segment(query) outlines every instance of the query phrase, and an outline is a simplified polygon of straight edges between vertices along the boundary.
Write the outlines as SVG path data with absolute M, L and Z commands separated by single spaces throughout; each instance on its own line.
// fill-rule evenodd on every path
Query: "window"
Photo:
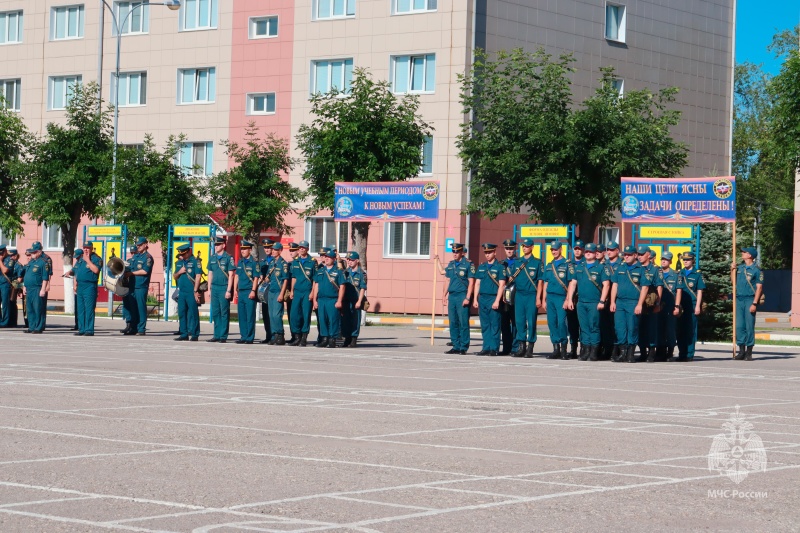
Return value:
M 9 248 L 17 248 L 17 236 L 8 234 L 0 228 L 0 245 L 5 245 Z
M 23 11 L 14 11 L 12 12 L 0 12 L 0 44 L 21 43 L 22 41 L 23 27 Z
M 435 54 L 429 54 L 417 56 L 400 56 L 392 57 L 391 64 L 392 91 L 396 93 L 420 93 L 425 92 L 430 93 L 434 92 L 435 84 Z
M 200 177 L 205 177 L 211 175 L 213 168 L 213 142 L 191 142 L 189 143 L 182 143 L 179 152 L 179 162 L 182 169 L 185 174 Z
M 393 0 L 393 13 L 396 14 L 415 13 L 429 11 L 435 11 L 437 8 L 437 0 Z
M 430 255 L 430 232 L 431 230 L 429 222 L 387 222 L 385 225 L 384 248 L 384 256 L 391 258 L 428 258 Z
M 336 229 L 336 225 L 332 217 L 313 217 L 306 219 L 306 234 L 310 247 L 310 253 L 317 254 L 321 247 L 335 245 L 337 242 Z
M 119 82 L 119 90 L 118 94 L 120 107 L 141 106 L 146 104 L 146 88 L 147 74 L 144 72 L 136 72 L 134 73 L 120 73 Z M 117 93 L 116 83 L 117 84 L 116 76 L 112 73 L 111 100 L 113 104 Z
M 611 241 L 619 242 L 619 234 L 620 230 L 616 227 L 604 227 L 599 229 L 598 234 L 598 242 L 604 244 L 605 244 Z
M 276 105 L 276 97 L 275 93 L 256 93 L 247 95 L 247 102 L 246 115 L 261 115 L 274 114 Z
M 21 105 L 21 79 L 12 79 L 10 80 L 0 80 L 0 99 L 0 107 L 14 111 L 20 111 Z
M 610 81 L 612 82 L 611 83 L 612 87 L 616 90 L 619 96 L 622 97 L 624 92 L 624 79 L 615 78 Z
M 336 18 L 351 17 L 355 16 L 355 0 L 314 0 L 312 17 L 314 20 Z
M 45 223 L 43 226 L 43 237 L 42 241 L 43 247 L 46 250 L 62 249 L 61 230 L 60 226 L 51 226 Z
M 353 58 L 348 59 L 336 60 L 314 61 L 312 64 L 312 69 L 311 92 L 324 94 L 330 92 L 334 89 L 344 93 L 349 93 L 352 79 L 353 69 Z
M 84 5 L 76 5 L 74 6 L 65 6 L 53 8 L 51 12 L 51 40 L 75 39 L 84 37 Z
M 422 163 L 420 169 L 420 174 L 429 175 L 433 173 L 433 137 L 429 136 L 425 136 L 424 139 L 421 152 L 422 158 Z
M 337 250 L 341 253 L 343 253 L 352 249 L 350 238 L 349 222 L 338 222 L 338 246 Z
M 199 69 L 183 69 L 179 70 L 178 79 L 178 104 L 206 103 L 213 103 L 215 100 L 215 68 L 203 68 Z
M 184 31 L 188 30 L 213 29 L 217 27 L 218 11 L 218 0 L 183 0 L 180 14 L 180 29 Z
M 606 5 L 606 20 L 605 37 L 606 39 L 625 43 L 626 17 L 626 9 L 624 5 L 608 3 Z
M 48 110 L 61 110 L 65 109 L 70 100 L 75 86 L 82 82 L 82 76 L 68 76 L 50 77 L 48 85 L 49 94 L 48 101 Z
M 276 37 L 278 34 L 278 16 L 271 16 L 267 17 L 249 18 L 249 38 L 252 39 Z
M 149 32 L 149 5 L 141 1 L 117 1 L 114 5 L 117 22 L 121 25 L 120 30 L 121 35 L 136 34 L 144 34 Z M 113 30 L 116 36 L 116 26 Z

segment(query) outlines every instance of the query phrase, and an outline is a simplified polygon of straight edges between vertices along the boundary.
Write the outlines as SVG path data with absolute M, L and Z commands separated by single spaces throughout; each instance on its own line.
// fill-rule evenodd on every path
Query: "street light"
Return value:
M 117 41 L 116 48 L 116 65 L 115 70 L 114 101 L 114 144 L 112 166 L 112 225 L 115 221 L 116 187 L 116 173 L 118 149 L 119 91 L 120 58 L 122 29 L 130 16 L 135 10 L 144 6 L 157 5 L 165 6 L 172 11 L 176 11 L 180 9 L 181 5 L 181 0 L 167 0 L 164 2 L 145 2 L 137 3 L 131 2 L 131 7 L 124 19 L 120 23 L 111 5 L 105 0 L 101 0 L 102 4 L 109 9 L 116 32 Z M 101 27 L 101 42 L 102 40 L 102 29 Z

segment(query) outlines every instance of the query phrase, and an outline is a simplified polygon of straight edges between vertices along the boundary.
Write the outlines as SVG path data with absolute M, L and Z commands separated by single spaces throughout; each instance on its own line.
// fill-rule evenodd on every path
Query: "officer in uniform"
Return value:
M 634 246 L 628 244 L 623 251 L 624 263 L 617 268 L 612 279 L 611 310 L 615 315 L 616 338 L 619 345 L 619 355 L 617 359 L 611 358 L 615 362 L 626 362 L 633 363 L 637 362 L 635 351 L 639 341 L 640 319 L 649 287 L 644 268 L 637 260 L 637 251 Z
M 285 296 L 289 285 L 289 266 L 281 255 L 284 246 L 279 242 L 272 244 L 272 260 L 267 269 L 265 278 L 263 282 L 268 283 L 268 301 L 269 323 L 271 327 L 269 345 L 286 345 L 283 321 Z
M 83 244 L 83 253 L 76 263 L 73 269 L 76 284 L 77 304 L 76 314 L 78 321 L 78 331 L 74 335 L 83 336 L 94 336 L 95 312 L 97 300 L 98 282 L 103 263 L 102 258 L 95 254 L 93 244 L 90 240 Z
M 656 357 L 656 349 L 658 338 L 658 317 L 663 289 L 659 268 L 652 263 L 653 254 L 649 247 L 642 245 L 637 250 L 639 262 L 645 270 L 645 278 L 647 279 L 648 295 L 640 317 L 640 328 L 639 339 L 640 355 L 639 362 L 654 362 Z
M 12 286 L 9 313 L 9 328 L 16 328 L 18 324 L 18 314 L 17 299 L 21 293 L 22 281 L 24 274 L 24 267 L 19 260 L 19 254 L 17 250 L 12 248 L 13 249 L 9 249 L 9 256 L 15 261 L 14 272 L 9 276 L 12 280 Z
M 192 253 L 191 245 L 187 243 L 177 247 L 180 258 L 176 263 L 173 278 L 176 282 L 179 291 L 178 304 L 179 326 L 180 335 L 175 341 L 197 341 L 200 333 L 199 320 L 199 302 L 200 298 L 199 285 L 203 272 L 202 267 Z
M 324 247 L 319 250 L 319 255 L 324 263 L 322 267 L 318 269 L 315 275 L 313 293 L 313 308 L 319 310 L 318 319 L 318 325 L 320 332 L 320 338 L 316 347 L 321 347 L 337 348 L 336 342 L 341 330 L 341 311 L 343 307 L 345 277 L 344 272 L 336 267 L 334 254 L 329 247 Z
M 253 245 L 250 241 L 243 240 L 240 245 L 241 257 L 236 267 L 234 279 L 234 285 L 238 293 L 237 308 L 239 322 L 240 338 L 235 344 L 253 344 L 255 333 L 255 316 L 258 284 L 260 273 L 260 264 L 251 257 Z
M 129 266 L 125 274 L 132 283 L 133 301 L 129 309 L 132 327 L 130 333 L 142 336 L 146 334 L 147 318 L 147 297 L 154 261 L 148 250 L 148 240 L 144 237 L 139 237 L 136 242 L 137 252 L 129 261 Z
M 52 259 L 48 254 L 44 253 L 42 245 L 40 241 L 35 241 L 31 247 L 32 252 L 40 252 L 40 258 L 44 261 L 48 274 L 50 280 L 53 276 L 53 264 Z M 46 313 L 48 304 L 50 283 L 48 279 L 47 288 L 42 305 L 43 311 L 42 317 L 43 323 L 41 331 L 46 330 L 46 319 L 47 315 Z
M 482 246 L 486 261 L 480 265 L 472 276 L 476 281 L 475 292 L 477 296 L 473 306 L 479 310 L 483 344 L 482 349 L 475 355 L 484 356 L 497 356 L 499 351 L 501 338 L 500 325 L 501 316 L 500 311 L 507 276 L 505 267 L 496 260 L 496 245 L 491 243 L 484 243 Z
M 132 329 L 130 308 L 135 305 L 135 301 L 133 287 L 131 287 L 128 293 L 122 297 L 122 315 L 126 325 L 124 329 L 120 330 L 120 333 L 127 334 L 136 334 L 136 329 L 134 325 L 132 333 L 130 330 Z M 134 244 L 130 246 L 129 253 L 129 264 L 133 257 L 138 253 L 137 246 Z
M 671 266 L 674 255 L 668 251 L 664 251 L 661 258 L 661 282 L 663 287 L 660 310 L 658 314 L 658 343 L 656 354 L 656 361 L 665 361 L 673 357 L 676 343 L 676 331 L 677 319 L 674 315 L 674 310 L 676 306 L 676 298 L 678 274 Z
M 299 341 L 299 334 L 294 331 L 291 321 L 293 300 L 292 289 L 292 263 L 297 260 L 299 253 L 299 245 L 293 241 L 288 244 L 288 248 L 290 259 L 287 263 L 288 269 L 288 279 L 287 288 L 284 297 L 287 321 L 289 322 L 291 338 L 285 343 L 290 346 L 295 346 Z
M 367 288 L 367 277 L 366 272 L 360 267 L 360 255 L 355 251 L 349 251 L 345 256 L 347 263 L 346 277 L 348 281 L 345 285 L 345 305 L 347 312 L 343 314 L 348 319 L 343 321 L 343 330 L 344 340 L 343 347 L 355 348 L 357 345 L 357 340 L 360 334 L 362 310 Z
M 45 326 L 45 317 L 46 313 L 45 300 L 50 282 L 50 274 L 45 261 L 42 257 L 41 245 L 39 243 L 39 247 L 30 249 L 31 259 L 27 265 L 23 282 L 24 284 L 24 291 L 27 302 L 28 319 L 29 327 L 24 333 L 42 334 Z
M 735 303 L 736 321 L 736 343 L 738 347 L 738 352 L 734 359 L 751 361 L 753 348 L 755 341 L 755 322 L 757 307 L 760 302 L 763 291 L 763 273 L 754 262 L 757 257 L 757 250 L 753 247 L 746 247 L 741 249 L 742 265 L 731 264 L 731 278 L 736 275 L 736 299 Z
M 515 304 L 514 299 L 510 302 L 504 297 L 501 307 L 501 326 L 502 348 L 500 355 L 508 355 L 512 353 L 516 354 L 519 350 L 519 343 L 517 339 L 517 330 L 515 322 Z M 503 242 L 506 258 L 500 262 L 505 266 L 507 281 L 504 293 L 517 290 L 513 287 L 513 281 L 510 280 L 511 273 L 515 272 L 520 260 L 516 255 L 517 245 L 516 241 L 511 239 L 507 239 Z
M 573 308 L 567 310 L 567 324 L 570 347 L 570 358 L 574 359 L 578 357 L 578 344 L 580 336 L 580 325 L 578 313 L 578 306 L 572 305 Z M 573 271 L 583 260 L 585 244 L 582 240 L 576 240 L 573 249 L 573 259 L 568 261 Z M 581 352 L 584 352 L 582 345 Z M 579 289 L 577 294 L 579 295 Z
M 573 311 L 576 307 L 572 300 L 577 290 L 578 299 L 577 310 L 578 317 L 580 324 L 580 340 L 581 346 L 580 359 L 584 361 L 599 361 L 600 335 L 600 311 L 604 309 L 610 292 L 610 281 L 606 276 L 606 270 L 596 259 L 597 245 L 589 242 L 585 247 L 585 259 L 574 265 L 574 273 L 570 276 L 569 290 L 566 300 L 568 308 Z
M 567 285 L 569 276 L 574 275 L 574 268 L 562 256 L 561 252 L 563 244 L 558 239 L 549 244 L 554 259 L 544 268 L 544 295 L 542 304 L 546 309 L 548 326 L 553 347 L 553 352 L 546 358 L 551 359 L 561 358 L 565 360 L 570 358 L 567 349 L 568 328 L 566 321 L 566 307 Z
M 264 259 L 259 262 L 261 283 L 265 281 L 269 267 L 273 260 L 272 249 L 275 243 L 270 239 L 266 238 L 262 240 L 262 245 L 265 254 Z M 261 312 L 265 334 L 265 339 L 259 342 L 262 344 L 269 344 L 272 337 L 272 329 L 270 323 L 270 319 L 269 306 L 268 302 L 261 302 Z
M 452 348 L 444 353 L 465 355 L 470 345 L 469 306 L 472 299 L 474 284 L 474 276 L 476 269 L 473 263 L 465 257 L 467 250 L 463 243 L 453 243 L 452 248 L 453 258 L 444 269 L 437 254 L 434 258 L 440 274 L 445 275 L 449 282 L 445 289 L 443 298 L 448 308 L 448 313 L 450 336 Z
M 514 309 L 518 350 L 511 356 L 532 358 L 534 346 L 537 339 L 537 324 L 538 308 L 542 305 L 543 283 L 544 271 L 542 261 L 532 255 L 534 241 L 530 238 L 523 238 L 522 243 L 523 256 L 516 264 L 514 270 L 510 272 L 509 278 L 515 285 L 515 302 Z
M 309 255 L 309 244 L 306 240 L 298 242 L 298 257 L 290 264 L 291 286 L 291 299 L 293 303 L 290 309 L 290 329 L 296 337 L 289 345 L 296 346 L 307 346 L 307 339 L 310 329 L 312 305 L 312 297 L 313 281 L 317 265 Z
M 72 331 L 79 332 L 78 296 L 77 287 L 77 281 L 73 281 L 73 286 L 74 316 L 74 327 L 70 328 Z M 71 270 L 65 273 L 62 277 L 67 278 L 75 278 L 75 267 L 78 261 L 82 259 L 83 255 L 83 248 L 76 248 L 73 253 L 73 259 L 74 263 Z M 67 296 L 66 291 L 66 283 L 64 289 L 64 293 L 65 301 Z
M 11 257 L 5 244 L 0 245 L 0 279 L 0 328 L 6 328 L 10 326 L 11 312 L 10 314 L 11 300 L 11 296 L 13 287 L 12 283 L 16 267 L 16 261 Z
M 606 246 L 602 243 L 597 243 L 596 261 L 605 266 L 606 260 Z
M 610 300 L 607 300 L 605 305 L 600 314 L 601 344 L 602 345 L 600 359 L 615 359 L 619 358 L 619 344 L 616 339 L 616 334 L 614 313 L 611 312 Z M 622 263 L 619 258 L 619 244 L 615 241 L 608 241 L 603 247 L 605 251 L 605 255 L 603 263 L 605 272 L 605 277 L 610 280 L 612 284 L 616 271 Z
M 222 237 L 216 237 L 214 244 L 214 252 L 207 262 L 208 282 L 210 289 L 210 303 L 214 332 L 212 338 L 206 342 L 213 342 L 226 343 L 229 334 L 230 316 L 230 302 L 233 296 L 233 285 L 236 266 L 234 260 L 226 251 L 226 240 Z
M 706 287 L 702 273 L 694 268 L 695 258 L 694 252 L 685 252 L 682 257 L 684 268 L 680 271 L 676 296 L 676 307 L 673 312 L 677 316 L 679 315 L 677 330 L 677 342 L 679 354 L 677 361 L 692 361 L 695 353 L 695 345 L 697 338 L 697 321 L 702 309 L 702 303 L 703 291 Z M 677 308 L 679 304 L 682 308 L 683 313 Z

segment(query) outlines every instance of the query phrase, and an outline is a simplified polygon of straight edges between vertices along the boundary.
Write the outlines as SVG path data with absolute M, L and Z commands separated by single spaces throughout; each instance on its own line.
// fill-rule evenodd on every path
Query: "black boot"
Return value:
M 674 346 L 672 346 L 668 348 L 667 353 L 667 360 L 669 360 L 673 359 L 674 355 Z
M 520 342 L 518 346 L 518 350 L 517 351 L 512 353 L 512 357 L 524 357 L 526 352 L 526 343 L 524 342 Z
M 589 361 L 599 361 L 599 352 L 600 346 L 598 345 L 591 345 L 593 346 L 589 346 L 588 351 L 589 353 L 587 359 Z
M 533 358 L 533 354 L 534 344 L 533 342 L 528 342 L 526 348 L 525 357 L 528 358 Z
M 298 345 L 299 346 L 303 347 L 307 346 L 307 339 L 308 335 L 307 333 L 304 333 L 300 334 L 300 339 Z
M 647 354 L 646 362 L 651 363 L 652 363 L 656 361 L 656 348 L 651 346 L 652 347 L 648 347 Z
M 320 337 L 317 343 L 316 342 L 316 347 L 321 348 L 323 348 L 327 346 L 328 341 L 328 337 Z
M 280 333 L 274 336 L 275 340 L 275 345 L 281 345 L 281 346 L 286 344 L 285 335 L 284 333 Z
M 352 338 L 350 337 L 346 337 L 345 336 L 344 341 L 341 346 L 342 348 L 350 347 Z
M 567 342 L 564 342 L 560 344 L 560 355 L 562 360 L 568 360 L 570 359 L 570 355 L 567 349 L 569 347 L 568 346 Z
M 577 359 L 578 357 L 578 348 L 577 343 L 572 343 L 571 348 L 571 350 L 569 354 L 569 359 Z
M 356 348 L 357 346 L 357 336 L 356 338 L 355 336 L 351 338 L 350 346 L 348 347 L 352 348 Z
M 556 359 L 560 358 L 560 345 L 558 344 L 553 344 L 553 351 L 549 356 L 548 354 L 547 359 Z
M 624 362 L 624 358 L 627 357 L 627 345 L 614 345 L 612 358 L 611 359 L 612 362 Z
M 637 346 L 635 345 L 628 345 L 627 348 L 627 357 L 626 359 L 628 363 L 634 363 L 638 362 L 636 355 L 636 350 Z
M 271 335 L 267 335 L 267 337 L 258 343 L 261 344 L 275 344 L 272 341 L 273 336 Z
M 616 344 L 614 344 L 612 349 L 610 359 L 614 362 L 620 362 L 621 354 L 622 353 L 620 345 Z
M 590 348 L 592 347 L 582 344 L 581 343 L 579 359 L 582 361 L 587 361 L 589 356 Z
M 131 329 L 131 322 L 126 322 L 126 325 L 124 329 L 120 330 L 118 331 L 123 334 L 127 332 Z
M 298 346 L 300 342 L 302 335 L 298 333 L 292 333 L 292 337 L 290 341 L 286 345 L 293 346 Z
M 745 360 L 746 355 L 745 350 L 745 346 L 743 345 L 738 345 L 738 351 L 737 355 L 733 358 L 736 360 Z
M 327 348 L 337 348 L 337 337 L 333 336 L 328 338 Z
M 646 346 L 641 346 L 640 344 L 639 349 L 639 355 L 636 362 L 644 362 L 647 360 L 648 356 L 648 347 Z
M 745 360 L 747 361 L 751 361 L 753 360 L 752 357 L 753 346 L 748 346 L 746 347 L 745 356 Z

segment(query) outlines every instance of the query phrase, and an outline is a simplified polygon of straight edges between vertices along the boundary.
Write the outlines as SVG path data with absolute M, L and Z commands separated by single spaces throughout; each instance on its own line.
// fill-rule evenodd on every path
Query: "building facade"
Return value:
M 615 66 L 621 94 L 630 89 L 680 87 L 677 104 L 684 118 L 673 134 L 691 147 L 686 176 L 728 174 L 730 165 L 735 0 L 328 0 L 184 0 L 177 13 L 157 5 L 137 7 L 138 2 L 107 0 L 119 20 L 122 36 L 119 138 L 122 144 L 139 144 L 148 132 L 161 144 L 172 134 L 186 134 L 180 162 L 207 176 L 230 166 L 221 140 L 242 140 L 249 122 L 288 140 L 294 157 L 301 157 L 294 139 L 301 125 L 310 121 L 310 94 L 335 87 L 347 88 L 354 67 L 366 67 L 375 78 L 389 80 L 394 92 L 419 94 L 422 117 L 436 129 L 424 147 L 421 177 L 441 182 L 440 223 L 372 222 L 368 247 L 369 297 L 376 312 L 430 313 L 433 287 L 433 255 L 445 256 L 445 239 L 468 243 L 471 258 L 477 262 L 479 242 L 498 242 L 512 236 L 513 227 L 526 217 L 505 215 L 493 221 L 460 214 L 468 199 L 467 176 L 463 171 L 455 143 L 463 119 L 457 76 L 469 69 L 476 46 L 491 51 L 521 47 L 531 50 L 543 47 L 553 55 L 572 52 L 576 57 L 573 90 L 577 102 L 592 94 L 598 83 L 601 66 Z M 0 0 L 0 78 L 8 106 L 18 110 L 31 130 L 43 133 L 47 123 L 62 120 L 71 84 L 97 80 L 100 35 L 103 43 L 103 97 L 113 101 L 116 30 L 108 9 L 100 32 L 102 0 Z M 307 220 L 290 220 L 295 232 L 284 240 L 309 240 L 314 248 L 334 243 L 341 251 L 350 247 L 348 226 L 322 214 Z M 20 242 L 40 239 L 50 230 L 29 222 Z M 301 186 L 301 168 L 296 168 L 287 179 Z

